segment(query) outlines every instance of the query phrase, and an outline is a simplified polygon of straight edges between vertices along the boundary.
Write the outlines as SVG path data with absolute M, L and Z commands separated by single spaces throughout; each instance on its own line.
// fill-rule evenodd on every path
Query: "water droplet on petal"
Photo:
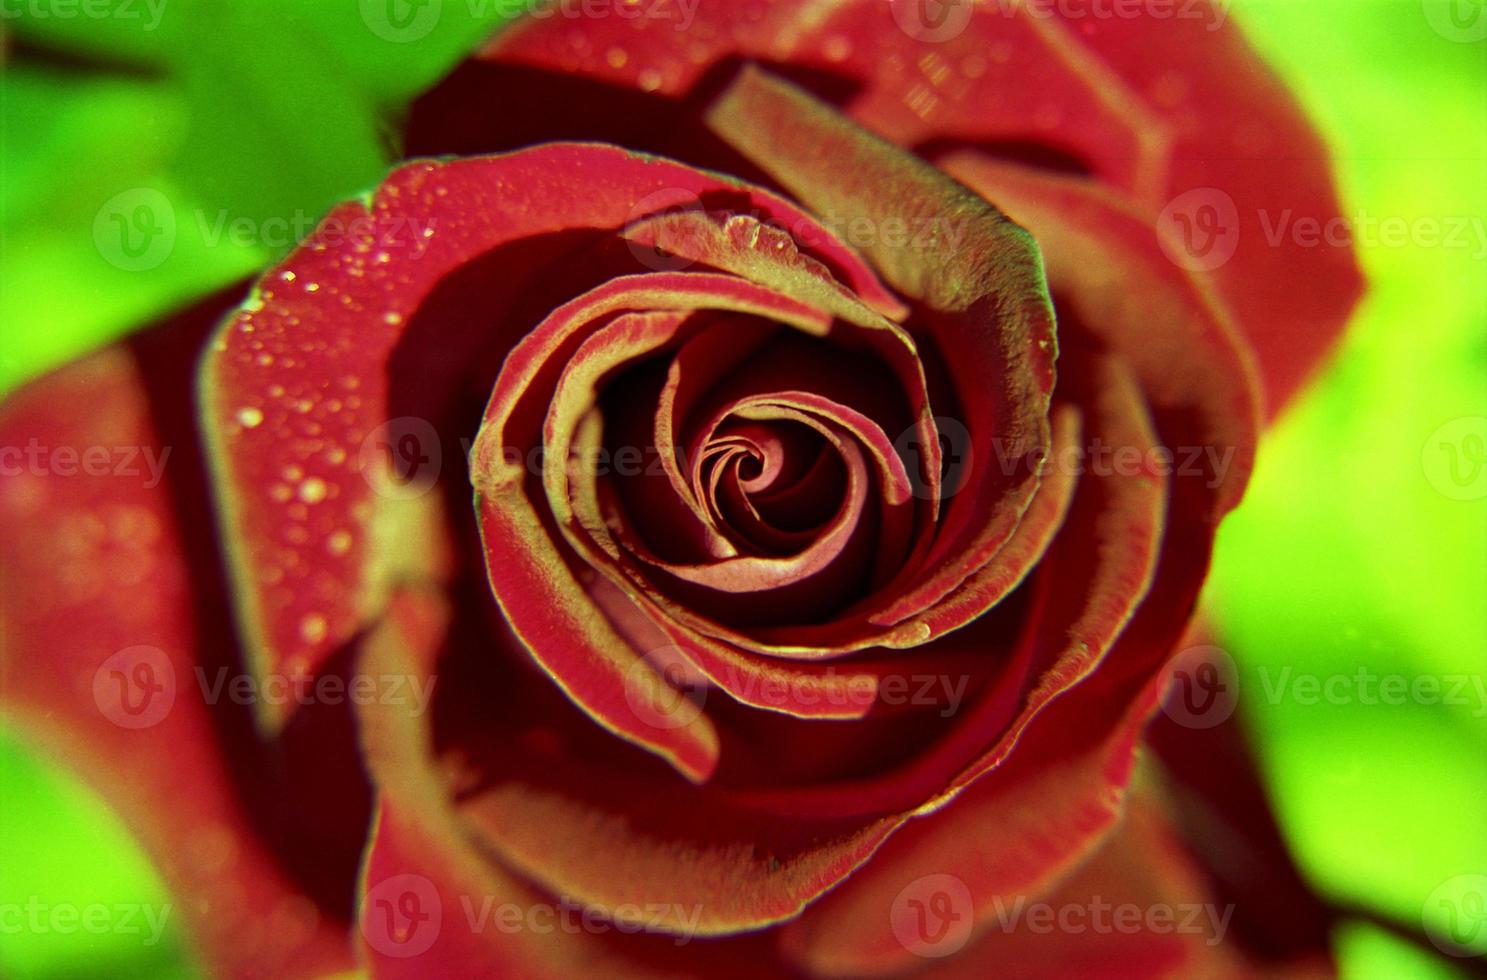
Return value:
M 299 488 L 298 495 L 301 500 L 308 504 L 318 503 L 326 498 L 328 491 L 327 483 L 319 478 L 311 477 L 303 482 Z
M 324 616 L 317 614 L 308 614 L 300 621 L 300 632 L 301 638 L 310 643 L 316 643 L 324 639 L 328 632 L 328 624 Z

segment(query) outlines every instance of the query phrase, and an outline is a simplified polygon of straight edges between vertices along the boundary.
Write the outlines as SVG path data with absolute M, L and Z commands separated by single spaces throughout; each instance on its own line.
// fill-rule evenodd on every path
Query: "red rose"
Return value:
M 366 199 L 344 205 L 217 326 L 222 298 L 30 386 L 0 416 L 0 446 L 138 447 L 169 468 L 155 482 L 125 471 L 23 471 L 0 487 L 8 712 L 99 782 L 157 855 L 211 967 L 226 975 L 315 976 L 364 960 L 374 976 L 522 976 L 625 973 L 866 975 L 907 971 L 932 959 L 969 973 L 1076 972 L 1116 960 L 1127 973 L 1236 968 L 1236 958 L 1179 929 L 1043 934 L 1006 923 L 1018 901 L 1155 903 L 1203 893 L 1146 796 L 1126 804 L 1136 746 L 1199 591 L 1217 523 L 1239 501 L 1253 457 L 1263 385 L 1272 408 L 1292 392 L 1341 326 L 1359 285 L 1337 249 L 1312 257 L 1254 235 L 1262 208 L 1336 212 L 1323 152 L 1280 88 L 1222 18 L 1088 20 L 1035 5 L 921 7 L 900 3 L 657 6 L 643 15 L 535 18 L 511 28 L 416 106 L 407 132 L 411 161 Z

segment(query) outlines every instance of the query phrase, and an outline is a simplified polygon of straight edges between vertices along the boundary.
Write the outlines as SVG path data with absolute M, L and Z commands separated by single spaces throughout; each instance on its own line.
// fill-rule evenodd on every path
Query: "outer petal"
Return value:
M 1139 213 L 1087 180 L 1043 174 L 1020 166 L 994 163 L 969 155 L 948 160 L 948 170 L 980 192 L 998 201 L 1035 231 L 1048 263 L 1065 334 L 1083 333 L 1124 361 L 1134 371 L 1155 412 L 1168 415 L 1165 447 L 1174 454 L 1175 490 L 1212 499 L 1214 522 L 1239 502 L 1252 468 L 1259 428 L 1258 387 L 1249 353 L 1204 276 L 1190 274 L 1167 260 Z
M 0 445 L 6 454 L 42 446 L 48 462 L 0 481 L 0 670 L 0 709 L 22 734 L 71 764 L 115 806 L 159 867 L 200 957 L 215 975 L 227 977 L 315 977 L 351 966 L 344 924 L 310 898 L 266 840 L 263 818 L 275 809 L 288 817 L 291 790 L 271 776 L 246 716 L 229 703 L 207 704 L 203 695 L 218 673 L 238 670 L 212 555 L 186 543 L 201 533 L 200 458 L 177 396 L 189 388 L 190 362 L 202 335 L 199 317 L 141 341 L 153 350 L 140 361 L 130 349 L 112 348 L 42 379 L 13 396 L 0 411 Z M 269 811 L 255 804 L 261 791 L 277 798 Z M 80 454 L 80 466 L 60 462 L 63 450 Z M 330 866 L 337 848 L 321 849 Z M 308 837 L 314 829 L 306 824 L 293 830 Z
M 672 0 L 644 19 L 596 18 L 576 25 L 561 18 L 528 19 L 501 32 L 481 55 L 423 100 L 409 130 L 420 150 L 485 150 L 550 138 L 603 138 L 713 165 L 710 148 L 689 129 L 689 94 L 720 64 L 743 56 L 781 64 L 874 132 L 933 158 L 946 151 L 972 150 L 1053 170 L 1093 175 L 1139 210 L 1152 230 L 1167 204 L 1190 218 L 1205 204 L 1232 209 L 1233 225 L 1214 228 L 1233 254 L 1214 271 L 1218 292 L 1258 356 L 1269 414 L 1278 411 L 1331 348 L 1362 288 L 1351 249 L 1308 249 L 1274 230 L 1284 214 L 1326 222 L 1340 213 L 1326 149 L 1281 82 L 1249 46 L 1223 3 L 1180 3 L 1166 16 L 1094 17 L 1065 13 L 1059 4 L 1009 1 L 945 7 L 944 32 L 915 31 L 916 4 L 902 1 L 756 5 L 704 0 L 693 9 Z M 486 112 L 472 93 L 520 83 L 561 86 L 567 111 L 513 112 L 505 103 Z M 1212 242 L 1196 242 L 1206 259 Z
M 1206 888 L 1203 877 L 1168 824 L 1162 799 L 1140 772 L 1119 824 L 1097 853 L 1053 889 L 1012 894 L 995 910 L 987 932 L 962 952 L 929 973 L 936 977 L 1077 978 L 1097 975 L 1111 980 L 1164 977 L 1236 978 L 1255 975 L 1237 951 L 1231 929 L 1234 907 L 1221 904 Z M 1039 904 L 1053 910 L 1052 928 L 1037 918 Z
M 1085 735 L 1083 751 L 1061 758 L 1021 746 L 1004 769 L 983 777 L 943 809 L 910 824 L 897 834 L 858 875 L 820 902 L 781 934 L 785 954 L 814 974 L 829 976 L 882 976 L 907 970 L 917 959 L 895 930 L 892 912 L 896 897 L 925 877 L 955 870 L 966 886 L 970 904 L 961 910 L 979 931 L 987 929 L 997 907 L 1019 895 L 1042 894 L 1097 848 L 1118 819 L 1139 732 L 1161 689 L 1155 682 L 1141 698 L 1128 706 L 1116 727 Z M 1067 714 L 1075 702 L 1089 703 L 1077 687 L 1039 722 L 1049 725 L 1078 723 Z M 1029 733 L 1029 738 L 1048 735 L 1047 728 Z M 1023 756 L 1037 756 L 1035 765 Z
M 562 818 L 563 798 L 510 785 L 497 794 L 459 793 L 459 765 L 456 759 L 436 757 L 431 720 L 397 706 L 368 704 L 363 715 L 363 743 L 380 792 L 380 820 L 367 855 L 361 915 L 363 950 L 374 976 L 569 976 L 592 970 L 615 976 L 693 975 L 748 976 L 743 964 L 730 964 L 729 955 L 746 955 L 749 971 L 773 954 L 767 937 L 742 937 L 721 950 L 699 939 L 717 931 L 716 920 L 749 898 L 735 893 L 749 881 L 732 866 L 751 857 L 742 845 L 728 852 L 673 854 L 679 874 L 709 880 L 707 896 L 664 880 L 638 880 L 622 871 L 636 836 L 626 832 L 610 846 L 607 833 L 622 828 L 592 811 L 584 834 L 573 840 L 561 839 L 574 829 L 561 819 L 552 829 L 560 838 L 538 846 L 544 867 L 522 879 L 534 835 L 543 833 L 543 821 L 490 837 L 482 832 L 502 806 L 551 807 Z M 370 638 L 361 667 L 366 672 L 433 679 L 443 645 L 439 628 L 446 614 L 440 598 L 408 590 L 397 595 L 387 617 Z M 560 904 L 572 911 L 588 909 L 583 922 L 604 921 L 604 928 L 542 928 L 540 920 L 523 918 L 524 928 L 501 928 L 492 917 L 509 904 L 526 913 L 534 909 L 557 909 Z M 587 861 L 599 861 L 617 890 L 600 897 L 573 893 L 551 878 L 552 865 Z M 773 867 L 774 886 L 789 884 L 792 868 Z M 770 898 L 789 901 L 789 887 L 767 889 Z M 752 856 L 761 865 L 777 864 L 760 855 Z
M 951 891 L 966 872 L 963 859 L 945 865 L 936 877 L 920 879 L 875 913 L 892 919 L 902 944 L 926 957 L 911 965 L 914 974 L 940 978 L 1076 978 L 1231 977 L 1320 978 L 1336 976 L 1324 944 L 1278 956 L 1249 945 L 1239 926 L 1246 915 L 1267 914 L 1265 895 L 1246 896 L 1235 903 L 1209 887 L 1208 877 L 1176 829 L 1172 802 L 1161 774 L 1139 763 L 1119 821 L 1100 848 L 1052 887 L 1013 892 L 995 904 L 980 933 L 962 949 L 955 948 L 966 939 L 967 909 Z M 912 903 L 920 903 L 927 914 L 921 919 Z M 999 828 L 988 824 L 979 832 L 995 834 Z M 948 912 L 948 923 L 937 916 Z
M 1352 248 L 1306 248 L 1293 237 L 1273 231 L 1286 216 L 1309 216 L 1325 224 L 1341 212 L 1327 148 L 1295 103 L 1282 80 L 1268 68 L 1234 25 L 1225 23 L 1227 4 L 1206 0 L 1187 17 L 1168 20 L 1105 18 L 1065 26 L 1066 34 L 1117 77 L 1161 118 L 1171 136 L 1166 179 L 1145 214 L 1173 203 L 1192 218 L 1204 204 L 1232 206 L 1236 226 L 1219 230 L 1221 247 L 1233 246 L 1232 256 L 1211 271 L 1218 292 L 1255 355 L 1263 385 L 1265 414 L 1275 415 L 1320 365 L 1342 332 L 1365 286 Z M 1162 56 L 1151 56 L 1157 42 Z
M 401 705 L 367 704 L 362 713 L 362 746 L 379 789 L 378 816 L 367 848 L 358 903 L 358 938 L 369 975 L 375 978 L 449 976 L 501 978 L 515 976 L 561 976 L 579 968 L 610 967 L 592 946 L 558 933 L 539 935 L 528 930 L 513 934 L 494 929 L 477 931 L 466 910 L 508 904 L 528 906 L 541 900 L 539 895 L 475 851 L 460 829 L 450 804 L 449 789 L 435 766 L 427 721 Z M 443 600 L 430 593 L 406 590 L 395 594 L 385 618 L 370 635 L 360 664 L 366 673 L 405 676 L 429 684 L 437 681 L 435 657 L 442 646 L 449 613 Z
M 1313 891 L 1291 855 L 1258 768 L 1242 710 L 1214 727 L 1196 729 L 1178 722 L 1173 714 L 1158 714 L 1145 737 L 1159 763 L 1173 821 L 1195 853 L 1205 856 L 1214 895 L 1235 905 L 1231 934 L 1255 957 L 1273 963 L 1327 961 L 1340 912 Z M 1213 642 L 1213 633 L 1200 622 L 1178 644 L 1182 649 Z

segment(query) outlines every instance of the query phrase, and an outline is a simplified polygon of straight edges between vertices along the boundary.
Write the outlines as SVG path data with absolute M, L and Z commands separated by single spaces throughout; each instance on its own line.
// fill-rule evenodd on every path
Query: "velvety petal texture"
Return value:
M 522 21 L 493 39 L 483 53 L 425 98 L 410 127 L 414 151 L 490 149 L 509 137 L 527 140 L 588 134 L 703 162 L 710 150 L 682 127 L 689 98 L 723 66 L 742 58 L 779 64 L 872 131 L 935 162 L 953 153 L 1095 179 L 1141 216 L 1153 240 L 1158 227 L 1192 232 L 1187 240 L 1168 242 L 1175 265 L 1203 271 L 1255 354 L 1268 415 L 1279 411 L 1327 356 L 1362 291 L 1362 278 L 1349 249 L 1311 249 L 1265 232 L 1283 213 L 1335 217 L 1340 209 L 1326 149 L 1283 84 L 1249 46 L 1224 5 L 1210 0 L 1178 5 L 1171 16 L 1087 16 L 1086 9 L 1028 2 L 969 4 L 940 12 L 911 3 L 844 0 L 809 4 L 666 0 L 649 18 L 597 17 L 575 32 L 555 18 Z M 560 79 L 572 108 L 506 117 L 471 95 L 508 79 L 534 80 Z
M 320 877 L 364 828 L 353 821 L 327 829 L 342 845 L 325 846 L 312 822 L 299 820 L 300 791 L 255 743 L 250 722 L 222 692 L 225 678 L 236 677 L 230 627 L 214 585 L 212 558 L 188 546 L 206 516 L 198 505 L 200 457 L 182 438 L 178 400 L 155 395 L 164 385 L 187 391 L 191 355 L 202 336 L 197 317 L 187 317 L 135 349 L 117 348 L 96 354 L 29 386 L 0 409 L 0 446 L 43 449 L 50 465 L 29 467 L 0 481 L 0 685 L 7 724 L 38 751 L 71 767 L 113 806 L 154 861 L 170 892 L 172 907 L 196 959 L 217 977 L 327 977 L 352 966 L 342 909 Z M 339 757 L 329 736 L 305 756 L 325 766 L 355 766 L 355 757 Z M 290 864 L 317 849 L 324 863 L 318 868 Z M 326 781 L 344 792 L 344 779 Z
M 331 211 L 307 240 L 253 284 L 27 388 L 0 411 L 0 445 L 132 446 L 172 461 L 153 481 L 25 475 L 0 485 L 4 712 L 42 747 L 79 765 L 136 828 L 189 913 L 203 962 L 229 976 L 314 976 L 355 966 L 371 977 L 1078 975 L 1246 975 L 1244 955 L 1203 933 L 1044 937 L 1006 924 L 1009 902 L 1208 902 L 1206 884 L 1165 818 L 1166 796 L 1136 761 L 1205 576 L 1217 524 L 1243 497 L 1263 419 L 1296 391 L 1336 336 L 1360 289 L 1351 255 L 1270 246 L 1250 225 L 1268 209 L 1332 215 L 1338 208 L 1321 144 L 1236 32 L 1150 19 L 1075 22 L 1015 3 L 942 6 L 960 28 L 929 38 L 922 3 L 645 1 L 646 16 L 526 17 L 411 107 L 403 162 L 372 192 Z M 428 696 L 346 708 L 260 695 L 229 706 L 207 685 L 216 669 L 252 688 L 389 677 Z M 905 931 L 927 882 L 951 880 L 961 953 L 945 958 Z M 1219 214 L 1200 249 L 1181 230 L 1205 206 Z

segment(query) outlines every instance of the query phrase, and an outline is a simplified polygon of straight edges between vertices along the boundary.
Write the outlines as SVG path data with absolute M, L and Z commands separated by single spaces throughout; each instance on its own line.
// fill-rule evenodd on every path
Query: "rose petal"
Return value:
M 729 309 L 793 322 L 802 329 L 825 329 L 820 313 L 742 280 L 714 274 L 669 273 L 620 278 L 568 303 L 527 335 L 512 352 L 497 382 L 473 454 L 477 501 L 491 587 L 515 633 L 570 697 L 612 732 L 662 754 L 691 779 L 704 781 L 716 763 L 716 733 L 703 715 L 676 726 L 651 724 L 637 701 L 661 713 L 666 702 L 665 684 L 590 603 L 552 538 L 528 491 L 524 455 L 513 463 L 505 447 L 523 449 L 538 442 L 531 430 L 545 412 L 565 357 L 580 345 L 596 319 L 623 310 Z M 558 473 L 566 467 L 562 459 L 547 466 Z M 552 515 L 562 525 L 566 513 Z
M 957 807 L 965 816 L 966 826 L 1003 826 L 1027 811 L 1040 815 L 1030 837 L 1014 843 L 999 835 L 987 842 L 966 881 L 979 917 L 989 914 L 997 899 L 1041 887 L 1093 846 L 1115 821 L 1138 739 L 1166 684 L 1161 670 L 1186 626 L 1207 566 L 1212 540 L 1210 517 L 1214 503 L 1177 495 L 1168 514 L 1155 580 L 1141 605 L 1095 671 L 1051 701 L 1021 734 L 1013 751 L 935 816 L 907 827 L 859 875 L 814 907 L 789 939 L 797 955 L 824 970 L 877 969 L 885 957 L 903 962 L 914 959 L 894 937 L 889 920 L 876 915 L 906 886 L 922 876 L 968 864 L 964 844 L 968 830 L 956 834 Z M 1018 797 L 1037 793 L 1038 803 L 1029 811 Z M 1045 835 L 1045 827 L 1069 828 Z
M 1064 418 L 1049 479 L 1055 493 L 1034 507 L 1069 511 L 1034 574 L 1035 600 L 1023 633 L 992 669 L 1000 671 L 996 681 L 976 700 L 963 707 L 949 733 L 900 767 L 857 781 L 740 795 L 740 802 L 788 814 L 808 815 L 866 813 L 911 809 L 929 811 L 1007 763 L 1027 729 L 1038 725 L 1038 716 L 1095 675 L 1145 595 L 1154 573 L 1166 506 L 1166 483 L 1157 473 L 1097 471 L 1070 450 L 1070 419 Z M 1139 390 L 1118 361 L 1093 357 L 1071 365 L 1062 384 L 1085 415 L 1084 437 L 1121 445 L 1149 447 L 1156 437 Z M 938 668 L 915 663 L 923 658 L 989 649 L 995 654 L 994 634 L 1005 627 L 990 616 L 915 650 L 905 669 L 932 676 Z M 1065 493 L 1072 484 L 1075 493 L 1070 504 L 1056 494 L 1060 485 Z M 1068 789 L 1076 797 L 1090 788 Z
M 645 921 L 659 914 L 658 900 L 642 895 L 632 909 L 586 906 L 559 893 L 545 892 L 510 873 L 480 841 L 451 797 L 457 790 L 450 777 L 459 765 L 435 754 L 431 716 L 410 711 L 403 705 L 370 701 L 361 710 L 363 742 L 380 794 L 378 819 L 368 849 L 363 873 L 359 941 L 372 978 L 443 976 L 560 978 L 589 974 L 620 977 L 702 974 L 744 980 L 774 958 L 773 944 L 767 932 L 708 942 L 687 933 L 678 937 L 644 932 Z M 359 667 L 367 675 L 413 677 L 428 686 L 445 676 L 444 624 L 450 611 L 442 597 L 413 589 L 396 594 L 386 617 L 368 638 Z M 414 927 L 408 912 L 430 916 Z M 681 916 L 690 920 L 694 907 L 682 907 Z M 499 727 L 484 720 L 487 733 Z M 457 690 L 458 677 L 446 681 Z
M 1085 753 L 1064 761 L 1045 759 L 1036 774 L 1020 766 L 1020 778 L 984 778 L 943 809 L 900 830 L 854 878 L 810 908 L 802 918 L 781 931 L 783 953 L 815 976 L 881 976 L 907 970 L 918 959 L 894 931 L 891 913 L 896 897 L 926 876 L 953 872 L 961 878 L 970 896 L 971 906 L 963 911 L 985 928 L 999 901 L 1009 903 L 1019 895 L 1041 894 L 1096 849 L 1118 819 L 1138 730 L 1149 702 L 1137 705 L 1123 727 Z
M 490 977 L 571 975 L 572 970 L 601 968 L 607 972 L 617 966 L 596 945 L 556 931 L 477 929 L 467 910 L 487 910 L 507 904 L 528 908 L 543 901 L 542 896 L 473 849 L 450 804 L 450 790 L 435 767 L 427 721 L 403 705 L 373 701 L 362 707 L 362 737 L 366 759 L 379 788 L 378 812 L 364 862 L 360 889 L 357 939 L 371 978 L 446 976 Z M 434 658 L 442 646 L 448 612 L 442 599 L 431 593 L 404 589 L 393 596 L 387 615 L 368 638 L 360 664 L 366 675 L 416 678 L 425 687 L 438 681 Z
M 1037 248 L 1024 231 L 933 168 L 865 132 L 801 90 L 753 68 L 746 68 L 707 112 L 709 126 L 819 212 L 849 222 L 857 218 L 878 225 L 920 217 L 959 227 L 964 237 L 957 248 L 911 247 L 879 241 L 866 250 L 889 284 L 920 304 L 916 322 L 948 358 L 965 423 L 982 450 L 971 462 L 969 479 L 941 516 L 939 535 L 920 569 L 905 569 L 921 581 L 873 619 L 888 626 L 935 604 L 992 558 L 1013 532 L 1038 485 L 1035 466 L 1015 465 L 1010 475 L 992 463 L 1046 455 L 1049 441 L 1048 406 L 1053 383 L 1054 327 Z M 986 450 L 993 433 L 997 440 L 995 453 Z
M 1342 247 L 1308 248 L 1295 236 L 1274 233 L 1286 216 L 1310 217 L 1326 225 L 1341 215 L 1328 148 L 1297 105 L 1288 87 L 1247 42 L 1242 32 L 1225 23 L 1226 6 L 1206 0 L 1190 9 L 1190 16 L 1167 20 L 1111 18 L 1087 19 L 1065 32 L 1159 116 L 1169 132 L 1167 179 L 1145 213 L 1147 218 L 1187 192 L 1231 203 L 1237 221 L 1232 256 L 1211 271 L 1215 286 L 1254 355 L 1264 387 L 1263 405 L 1268 417 L 1278 413 L 1331 352 L 1365 286 L 1351 241 Z M 1161 57 L 1152 57 L 1153 34 L 1161 32 Z
M 830 832 L 824 825 L 809 844 L 799 839 L 801 827 L 786 835 L 782 827 L 763 828 L 740 813 L 702 838 L 679 836 L 649 801 L 632 801 L 647 822 L 614 810 L 600 798 L 512 780 L 486 790 L 465 803 L 463 811 L 507 864 L 551 891 L 606 908 L 652 904 L 666 912 L 648 925 L 660 931 L 701 936 L 728 935 L 773 924 L 791 917 L 862 864 L 899 821 L 883 819 L 855 829 Z M 682 799 L 667 799 L 667 806 L 686 806 Z M 790 849 L 780 848 L 782 840 L 793 839 Z
M 203 424 L 216 462 L 215 482 L 242 625 L 257 669 L 268 674 L 292 666 L 311 672 L 377 614 L 392 581 L 437 580 L 448 566 L 438 520 L 439 495 L 404 492 L 391 465 L 411 435 L 413 459 L 426 462 L 439 447 L 422 444 L 432 437 L 453 438 L 398 414 L 411 394 L 393 385 L 397 357 L 416 359 L 421 388 L 448 397 L 428 380 L 446 350 L 458 351 L 457 369 L 501 357 L 531 324 L 498 319 L 540 267 L 562 254 L 562 234 L 592 237 L 618 231 L 637 218 L 637 203 L 661 196 L 732 203 L 766 221 L 801 230 L 817 245 L 810 254 L 853 290 L 894 305 L 870 271 L 814 221 L 773 195 L 677 165 L 599 145 L 547 145 L 500 157 L 409 164 L 394 172 L 369 202 L 343 205 L 325 219 L 310 240 L 261 280 L 252 299 L 222 329 L 202 369 Z M 492 254 L 501 258 L 483 289 L 492 331 L 471 331 L 463 318 L 424 322 L 416 314 L 446 280 Z M 416 352 L 399 348 L 416 323 L 419 341 Z
M 367 757 L 386 804 L 403 815 L 401 831 L 416 831 L 422 842 L 400 831 L 395 853 L 413 853 L 412 871 L 442 882 L 448 879 L 461 894 L 506 896 L 510 889 L 499 867 L 469 868 L 493 857 L 545 891 L 587 906 L 653 912 L 645 928 L 692 937 L 737 931 L 743 925 L 786 917 L 870 854 L 885 832 L 885 822 L 850 831 L 819 824 L 819 833 L 783 823 L 767 834 L 746 814 L 717 812 L 693 829 L 702 836 L 683 848 L 662 828 L 689 819 L 690 810 L 676 805 L 699 791 L 674 779 L 648 784 L 653 791 L 614 794 L 614 782 L 630 780 L 631 774 L 584 766 L 580 760 L 558 769 L 512 756 L 497 762 L 553 779 L 552 785 L 539 785 L 524 778 L 502 778 L 459 793 L 452 816 L 465 831 L 454 828 L 447 802 L 457 789 L 443 773 L 458 771 L 456 762 L 432 763 L 430 717 L 420 717 L 403 705 L 367 705 L 364 736 Z M 368 673 L 425 676 L 433 672 L 438 605 L 409 594 L 371 639 L 362 669 Z M 647 816 L 638 826 L 604 802 L 624 799 Z M 464 844 L 472 830 L 482 857 L 472 857 Z M 474 721 L 488 732 L 499 727 L 482 718 Z M 420 871 L 418 862 L 434 858 L 440 862 Z M 445 923 L 457 915 L 446 903 Z M 780 850 L 766 850 L 771 839 Z
M 265 838 L 261 793 L 272 797 L 279 813 L 293 812 L 288 786 L 272 779 L 247 715 L 203 699 L 214 678 L 235 669 L 228 617 L 213 586 L 217 579 L 214 556 L 190 545 L 208 519 L 200 506 L 199 467 L 188 413 L 176 402 L 189 389 L 190 361 L 207 325 L 224 303 L 218 302 L 145 340 L 149 355 L 112 347 L 30 385 L 9 398 L 0 412 L 0 446 L 45 448 L 43 463 L 0 481 L 0 616 L 4 633 L 0 711 L 22 736 L 77 770 L 119 812 L 162 874 L 192 946 L 213 975 L 228 977 L 316 977 L 351 968 L 343 926 L 319 909 Z M 82 458 L 75 472 L 57 453 L 70 447 Z M 320 847 L 329 873 L 338 846 Z M 309 836 L 316 828 L 297 824 L 294 833 Z
M 630 599 L 605 577 L 589 585 L 589 594 L 637 648 L 653 650 L 672 644 L 703 677 L 743 704 L 803 718 L 858 719 L 874 707 L 877 689 L 877 675 L 852 668 L 785 661 L 751 655 L 683 626 L 650 604 L 644 606 Z
M 1179 476 L 1173 486 L 1186 496 L 1195 493 L 1212 498 L 1214 522 L 1239 501 L 1252 468 L 1259 429 L 1257 383 L 1249 352 L 1236 333 L 1232 318 L 1201 277 L 1189 273 L 1167 260 L 1140 215 L 1095 185 L 1078 178 L 1050 176 L 1019 167 L 965 155 L 947 160 L 948 170 L 981 192 L 993 196 L 1036 232 L 1044 251 L 1065 332 L 1087 332 L 1123 359 L 1136 374 L 1157 415 L 1167 417 L 1162 430 Z
M 698 926 L 703 934 L 726 934 L 787 918 L 859 865 L 907 814 L 878 819 L 868 816 L 825 822 L 795 816 L 762 820 L 756 808 L 734 809 L 725 797 L 706 802 L 692 795 L 699 790 L 648 783 L 643 793 L 628 775 L 572 764 L 562 771 L 519 766 L 508 775 L 488 776 L 462 806 L 491 849 L 522 874 L 553 891 L 607 907 L 640 899 L 703 910 Z M 1083 731 L 1052 709 L 1074 692 L 1063 689 L 1089 671 L 1142 593 L 1154 558 L 1152 545 L 1161 520 L 1161 481 L 1157 477 L 1103 477 L 1111 485 L 1096 494 L 1090 517 L 1104 534 L 1079 530 L 1070 540 L 1064 562 L 1082 561 L 1086 542 L 1106 540 L 1098 552 L 1105 561 L 1092 588 L 1075 590 L 1090 603 L 1054 602 L 1036 635 L 1045 664 L 1029 715 L 1054 712 L 1062 721 L 1039 719 L 1020 735 L 1025 740 L 1037 732 L 1064 748 Z M 980 768 L 1000 766 L 1018 774 L 997 780 L 1005 793 L 1030 793 L 1073 812 L 1104 812 L 1110 807 L 1106 777 L 1093 782 L 1039 777 L 1045 768 L 1015 768 L 1020 753 L 1005 755 L 1015 733 Z M 1111 438 L 1137 439 L 1113 424 L 1141 425 L 1130 379 L 1103 375 L 1090 381 L 1088 397 L 1104 404 L 1113 426 L 1099 429 Z M 1113 724 L 1112 746 L 1102 747 L 1094 773 L 1109 768 L 1117 786 L 1122 750 L 1128 763 L 1132 731 Z M 687 811 L 706 805 L 706 824 L 695 823 Z M 1048 810 L 1032 810 L 1043 827 Z M 1058 572 L 1067 577 L 1073 571 L 1061 561 Z M 877 859 L 857 874 L 872 875 Z M 681 923 L 666 921 L 661 928 L 679 930 Z
M 1201 874 L 1168 824 L 1163 801 L 1142 772 L 1138 774 L 1118 825 L 1092 858 L 1051 891 L 1010 895 L 993 923 L 960 954 L 944 961 L 936 977 L 1080 978 L 1095 975 L 1116 978 L 1252 976 L 1259 964 L 1246 964 L 1226 940 L 1232 907 L 1221 906 L 1205 886 Z M 1049 930 L 1028 917 L 1035 906 L 1051 907 L 1058 928 Z M 946 867 L 953 875 L 961 865 Z
M 1052 171 L 1092 175 L 1140 211 L 1154 235 L 1159 214 L 1172 202 L 1189 215 L 1204 204 L 1233 206 L 1233 255 L 1214 268 L 1215 285 L 1257 356 L 1269 416 L 1279 411 L 1332 348 L 1363 288 L 1353 247 L 1308 248 L 1277 227 L 1303 216 L 1325 224 L 1341 215 L 1326 147 L 1281 81 L 1231 22 L 1223 4 L 1200 0 L 1166 16 L 1092 18 L 1043 4 L 967 5 L 944 16 L 944 30 L 926 36 L 911 2 L 837 4 L 826 10 L 782 4 L 760 10 L 707 0 L 694 8 L 668 3 L 654 13 L 688 30 L 645 30 L 646 19 L 594 18 L 583 21 L 580 44 L 566 22 L 530 17 L 497 34 L 481 55 L 420 101 L 409 133 L 422 151 L 489 150 L 542 139 L 598 137 L 720 167 L 690 127 L 692 108 L 684 97 L 718 64 L 744 56 L 788 65 L 820 95 L 837 97 L 847 114 L 882 136 L 937 161 L 944 152 L 972 150 Z M 477 93 L 511 83 L 548 84 L 543 70 L 561 75 L 566 112 L 479 110 Z

